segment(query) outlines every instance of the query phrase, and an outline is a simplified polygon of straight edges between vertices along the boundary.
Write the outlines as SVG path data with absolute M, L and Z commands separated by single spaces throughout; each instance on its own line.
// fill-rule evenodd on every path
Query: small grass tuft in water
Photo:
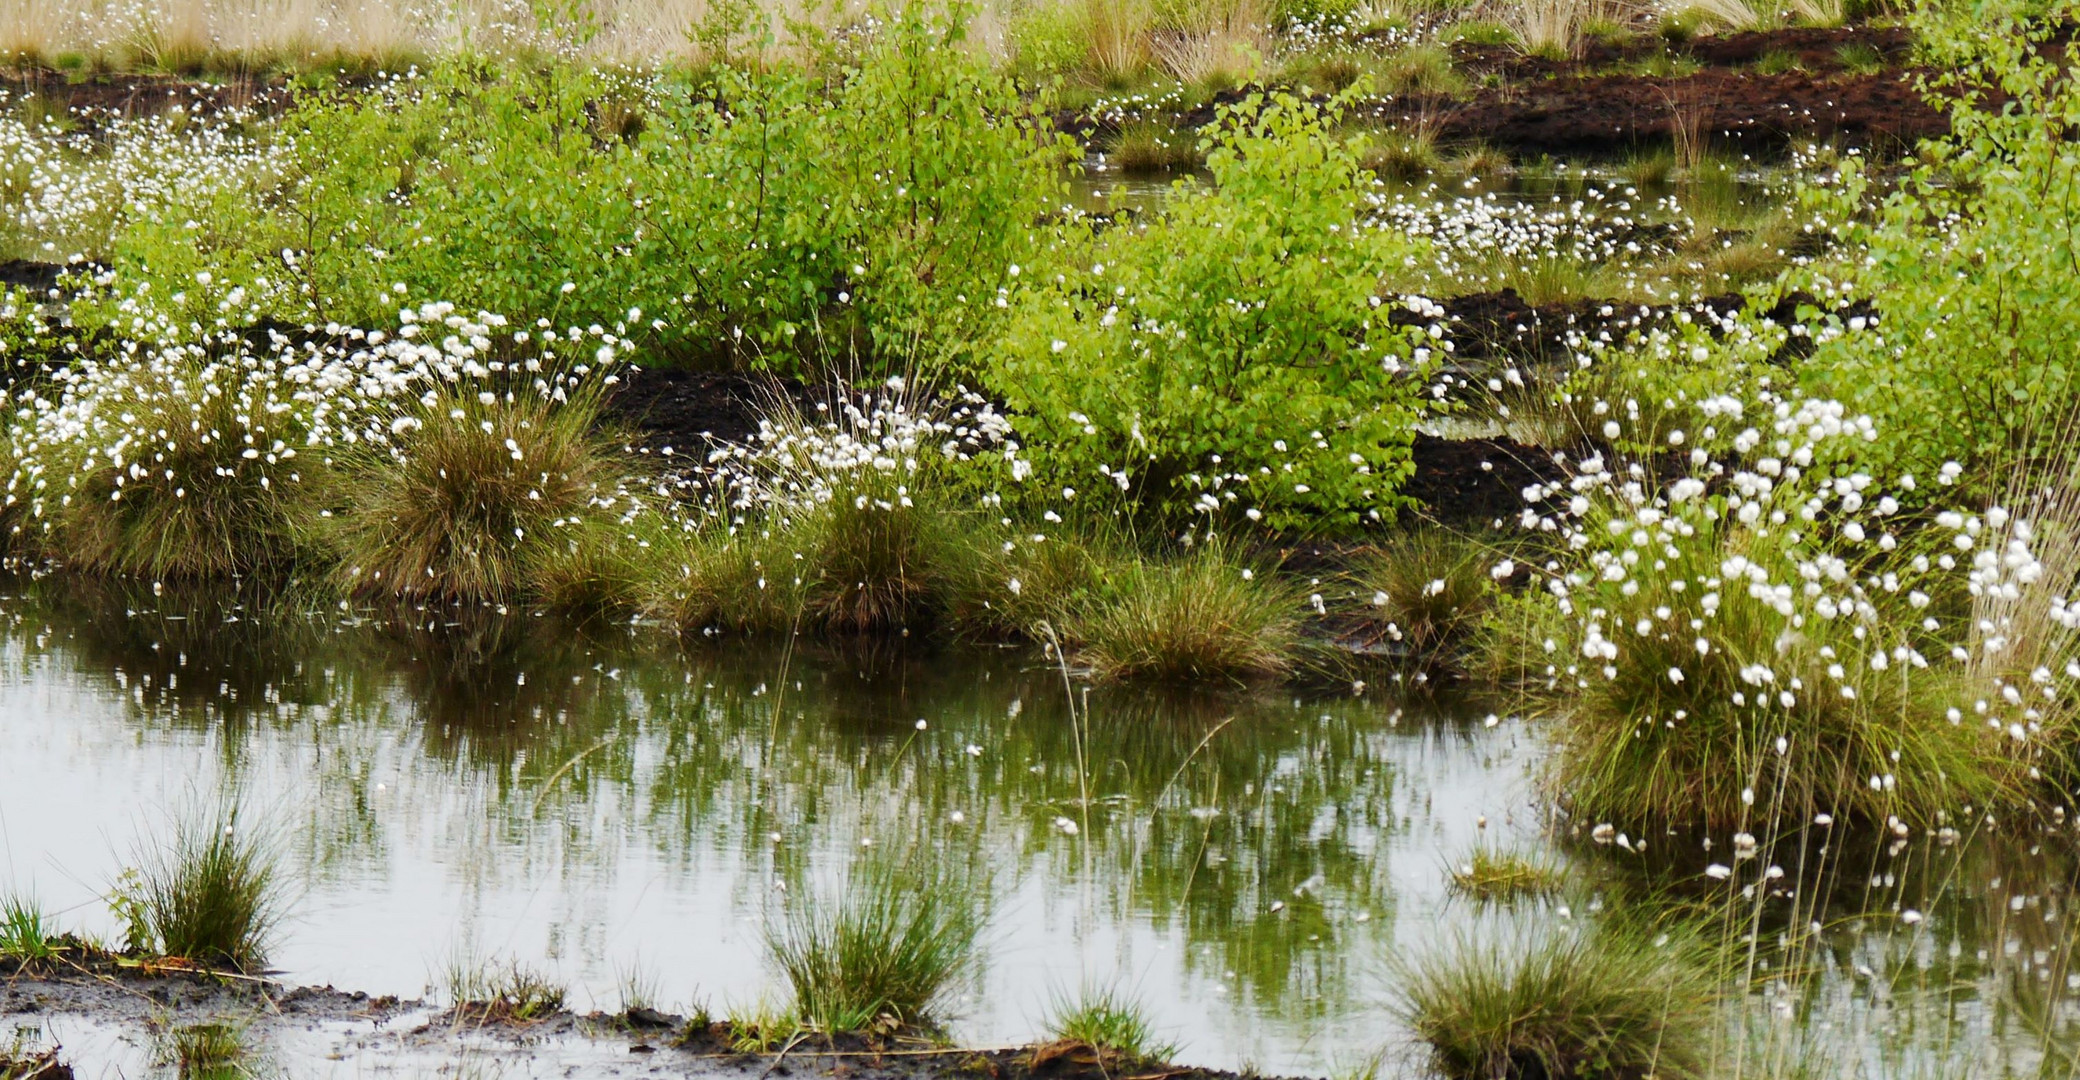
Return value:
M 1297 625 L 1302 603 L 1290 587 L 1231 558 L 1221 550 L 1207 546 L 1174 563 L 1135 559 L 1118 569 L 1104 594 L 1071 620 L 1068 630 L 1078 658 L 1102 677 L 1117 679 L 1165 679 L 1238 682 L 1284 674 L 1292 668 L 1298 644 Z
M 1652 1076 L 1671 1079 L 1702 1075 L 1706 1053 L 1704 1046 L 1713 1015 L 1714 981 L 1707 966 L 1697 962 L 1683 943 L 1623 924 L 1592 929 L 1567 927 L 1511 935 L 1462 933 L 1416 964 L 1405 979 L 1405 1017 L 1420 1038 L 1430 1045 L 1437 1069 L 1456 1080 L 1526 1077 Z
M 478 961 L 465 955 L 452 960 L 445 977 L 445 989 L 453 1002 L 456 1016 L 469 1022 L 527 1023 L 543 1019 L 562 1009 L 566 999 L 566 989 L 545 974 L 514 959 Z
M 1448 884 L 1454 894 L 1483 903 L 1506 903 L 1522 898 L 1548 896 L 1559 892 L 1565 882 L 1560 868 L 1550 862 L 1513 852 L 1498 851 L 1485 846 L 1475 848 L 1467 858 L 1449 868 Z
M 1114 987 L 1086 984 L 1075 997 L 1059 996 L 1051 1008 L 1047 1029 L 1052 1038 L 1082 1043 L 1101 1050 L 1112 1051 L 1133 1062 L 1159 1062 L 1168 1060 L 1177 1052 L 1174 1044 L 1159 1042 L 1152 1023 L 1144 1008 Z
M 117 887 L 113 903 L 126 923 L 131 945 L 165 956 L 249 972 L 264 966 L 269 938 L 280 917 L 284 901 L 275 843 L 265 830 L 248 827 L 237 809 L 226 808 L 207 813 L 190 813 L 176 823 L 172 834 L 160 848 L 141 852 L 137 869 Z
M 1204 159 L 1197 147 L 1199 139 L 1195 133 L 1148 120 L 1133 120 L 1123 124 L 1113 142 L 1110 160 L 1115 167 L 1127 172 L 1147 172 L 1195 169 L 1203 165 Z
M 59 955 L 61 944 L 54 922 L 43 910 L 34 897 L 26 894 L 12 894 L 0 900 L 0 961 L 9 961 L 23 968 L 49 963 Z
M 917 859 L 901 860 L 870 853 L 854 865 L 839 893 L 796 900 L 776 926 L 768 926 L 768 955 L 793 992 L 795 1017 L 802 1026 L 829 1034 L 929 1025 L 935 1008 L 975 961 L 982 922 L 971 883 Z

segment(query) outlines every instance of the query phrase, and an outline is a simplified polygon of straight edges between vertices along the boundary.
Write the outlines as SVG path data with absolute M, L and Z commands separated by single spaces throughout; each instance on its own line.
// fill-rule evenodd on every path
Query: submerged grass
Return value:
M 275 841 L 264 829 L 252 828 L 236 807 L 221 807 L 208 813 L 190 812 L 179 819 L 161 845 L 140 852 L 136 868 L 117 888 L 113 899 L 133 947 L 150 950 L 157 955 L 252 972 L 264 966 L 270 938 L 281 917 L 285 901 Z
M 795 1017 L 802 1026 L 828 1034 L 928 1025 L 954 984 L 967 973 L 975 959 L 982 923 L 971 882 L 916 857 L 900 859 L 876 853 L 860 856 L 837 893 L 799 898 L 768 931 L 766 951 L 792 991 Z
M 1565 883 L 1561 868 L 1549 861 L 1515 852 L 1502 851 L 1483 845 L 1475 848 L 1468 857 L 1449 868 L 1447 885 L 1455 895 L 1485 903 L 1506 903 L 1520 899 L 1550 896 L 1558 893 Z

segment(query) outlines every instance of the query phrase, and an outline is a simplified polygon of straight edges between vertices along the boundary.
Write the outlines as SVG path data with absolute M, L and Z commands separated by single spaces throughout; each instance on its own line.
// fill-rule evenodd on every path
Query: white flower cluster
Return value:
M 301 479 L 302 454 L 327 460 L 341 447 L 365 446 L 396 454 L 399 440 L 447 395 L 467 393 L 489 402 L 528 392 L 561 401 L 599 365 L 612 364 L 620 339 L 600 328 L 508 330 L 506 320 L 494 314 L 460 315 L 447 303 L 432 303 L 402 311 L 394 333 L 331 325 L 294 338 L 269 330 L 263 344 L 223 329 L 186 343 L 142 344 L 132 341 L 106 355 L 82 358 L 54 375 L 50 383 L 17 389 L 9 427 L 14 460 L 5 502 L 41 519 L 85 496 L 118 501 L 140 484 L 186 499 L 193 487 L 246 477 L 263 490 Z M 558 350 L 568 347 L 587 360 L 573 364 L 558 361 Z
M 1901 503 L 1868 474 L 1828 466 L 1838 448 L 1876 437 L 1869 418 L 1850 415 L 1838 401 L 1721 398 L 1705 401 L 1688 471 L 1672 479 L 1635 462 L 1619 468 L 1592 456 L 1568 480 L 1527 488 L 1523 525 L 1562 536 L 1572 553 L 1566 563 L 1547 563 L 1547 586 L 1570 625 L 1572 662 L 1556 655 L 1547 672 L 1556 686 L 1652 677 L 1673 686 L 1702 679 L 1734 708 L 1796 735 L 1799 726 L 1783 722 L 1899 688 L 1914 672 L 1945 664 L 1972 689 L 1946 716 L 1955 725 L 1969 717 L 2024 744 L 2041 736 L 2048 706 L 2072 694 L 2080 663 L 2033 652 L 2018 674 L 2011 656 L 2017 635 L 2031 630 L 2017 603 L 2036 593 L 2052 625 L 2069 632 L 2080 625 L 2080 608 L 2045 592 L 2051 581 L 2033 550 L 2031 525 L 2002 509 L 1947 511 L 1913 527 L 1901 523 Z M 1932 598 L 1948 594 L 2005 604 L 1961 628 L 1936 617 Z M 1678 707 L 1667 715 L 1639 716 L 1642 727 L 1674 728 L 1689 717 Z M 1954 484 L 1961 470 L 1951 464 L 1934 477 L 1938 486 Z M 1867 777 L 1873 788 L 1889 791 L 1895 777 L 1883 772 Z M 1916 477 L 1901 476 L 1897 491 L 1917 491 Z
M 897 377 L 877 391 L 817 404 L 812 415 L 782 413 L 780 419 L 765 418 L 750 443 L 720 446 L 710 453 L 699 485 L 721 500 L 729 512 L 760 510 L 786 512 L 849 497 L 862 510 L 871 505 L 886 510 L 912 506 L 912 493 L 928 472 L 949 465 L 992 465 L 1014 482 L 1025 480 L 1033 472 L 1007 418 L 982 397 L 960 386 L 950 398 L 929 398 L 915 394 Z M 1002 498 L 990 492 L 983 498 L 994 505 Z

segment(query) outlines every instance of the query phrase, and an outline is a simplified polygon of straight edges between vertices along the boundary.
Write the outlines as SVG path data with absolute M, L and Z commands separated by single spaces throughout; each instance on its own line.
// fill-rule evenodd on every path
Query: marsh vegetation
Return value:
M 1291 1068 L 1327 1069 L 1310 1040 L 1455 1077 L 1895 1075 L 1899 1067 L 2069 1076 L 2076 1010 L 2067 885 L 2080 757 L 2080 466 L 2074 462 L 2072 120 L 2065 6 L 1791 4 L 1146 2 L 561 4 L 71 5 L 41 0 L 0 11 L 0 49 L 18 76 L 0 121 L 4 530 L 12 688 L 66 687 L 167 769 L 210 777 L 132 813 L 137 846 L 84 896 L 43 907 L 48 878 L 16 871 L 0 905 L 0 960 L 13 974 L 264 980 L 285 954 L 299 972 L 389 970 L 297 952 L 304 891 L 345 896 L 352 871 L 384 879 L 390 793 L 420 757 L 462 792 L 447 841 L 482 854 L 458 879 L 489 896 L 514 872 L 574 906 L 624 842 L 733 884 L 670 933 L 719 944 L 756 982 L 695 965 L 620 986 L 624 1021 L 718 977 L 735 999 L 686 1020 L 678 1041 L 752 1053 L 954 1037 L 978 1000 L 989 1028 L 1134 1063 L 1208 1046 L 1239 1067 L 1260 1033 Z M 616 935 L 565 911 L 536 945 L 478 936 L 496 905 L 445 926 L 433 996 L 458 1024 L 528 1029 L 569 1019 Z M 998 933 L 1074 955 L 1030 984 L 1080 987 L 1008 1019 Z M 929 718 L 875 675 L 946 657 L 975 681 Z M 187 1072 L 236 1059 L 242 1028 L 168 1027 L 162 1061 Z M 1124 941 L 1166 953 L 1159 993 L 1130 992 Z M 1158 997 L 1190 987 L 1226 1003 L 1171 1032 Z M 1382 970 L 1390 1009 L 1361 1003 L 1360 958 Z M 1403 857 L 1417 816 L 1436 826 L 1420 872 Z M 52 741 L 14 733 L 23 762 L 64 760 Z

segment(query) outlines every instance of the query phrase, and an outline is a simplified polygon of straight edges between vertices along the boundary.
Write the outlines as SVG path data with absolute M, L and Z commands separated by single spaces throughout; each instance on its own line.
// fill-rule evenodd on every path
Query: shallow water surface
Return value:
M 299 894 L 273 956 L 286 980 L 401 995 L 424 994 L 453 956 L 512 956 L 569 981 L 573 1008 L 616 1008 L 623 978 L 640 971 L 667 1004 L 741 1005 L 783 990 L 763 961 L 762 927 L 788 894 L 826 887 L 863 845 L 920 849 L 973 870 L 989 927 L 984 972 L 956 1005 L 955 1036 L 979 1044 L 1035 1038 L 1053 999 L 1086 983 L 1118 984 L 1146 1003 L 1186 1061 L 1320 1073 L 1396 1041 L 1388 961 L 1448 918 L 1443 863 L 1487 828 L 1531 835 L 1527 731 L 1446 706 L 1350 692 L 1169 694 L 1087 687 L 1024 650 L 729 644 L 689 649 L 650 630 L 590 632 L 520 612 L 432 610 L 411 630 L 338 613 L 265 612 L 47 584 L 0 605 L 0 754 L 12 779 L 0 790 L 0 825 L 11 876 L 76 926 L 115 933 L 100 895 L 168 815 L 224 789 L 261 811 L 293 857 Z

